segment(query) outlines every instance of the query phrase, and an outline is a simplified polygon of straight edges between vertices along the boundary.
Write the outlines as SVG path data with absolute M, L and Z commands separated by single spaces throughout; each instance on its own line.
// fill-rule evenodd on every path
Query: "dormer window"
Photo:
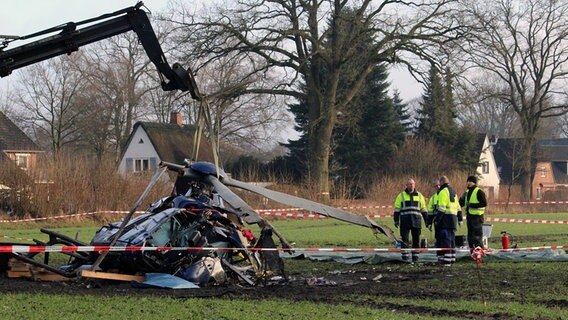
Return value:
M 158 162 L 158 158 L 154 157 L 139 158 L 135 158 L 127 157 L 125 160 L 125 166 L 126 172 L 131 173 L 140 173 L 155 170 L 157 167 Z
M 15 159 L 16 165 L 20 168 L 24 170 L 28 170 L 29 169 L 30 159 L 30 154 L 21 154 L 17 153 L 16 155 L 15 153 Z
M 139 172 L 146 171 L 150 170 L 149 161 L 149 159 L 135 159 L 134 162 L 134 172 Z

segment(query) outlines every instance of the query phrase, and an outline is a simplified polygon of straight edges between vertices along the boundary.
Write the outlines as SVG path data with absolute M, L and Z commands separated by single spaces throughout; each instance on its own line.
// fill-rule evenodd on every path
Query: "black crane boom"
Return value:
M 7 50 L 3 50 L 9 42 L 5 41 L 0 49 L 0 77 L 9 76 L 14 70 L 64 54 L 70 54 L 83 46 L 121 34 L 126 32 L 133 31 L 137 34 L 138 38 L 150 60 L 156 67 L 160 77 L 163 90 L 169 91 L 174 90 L 189 91 L 193 98 L 200 101 L 201 97 L 190 69 L 189 71 L 176 62 L 171 67 L 168 63 L 146 12 L 141 9 L 143 3 L 139 2 L 134 6 L 94 18 L 78 22 L 71 22 L 21 37 L 11 37 L 10 41 L 30 39 L 59 31 L 59 33 Z M 86 24 L 90 25 L 79 28 Z

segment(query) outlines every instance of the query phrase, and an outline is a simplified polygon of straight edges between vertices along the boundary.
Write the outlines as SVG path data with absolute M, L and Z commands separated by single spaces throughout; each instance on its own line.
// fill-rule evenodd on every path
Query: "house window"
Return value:
M 147 171 L 150 169 L 149 164 L 149 159 L 134 159 L 134 168 L 133 172 L 138 172 Z
M 16 154 L 15 157 L 15 161 L 17 166 L 22 169 L 26 171 L 29 167 L 29 163 L 30 155 L 28 154 Z
M 489 172 L 489 162 L 485 161 L 486 162 L 482 162 L 481 165 L 482 173 L 484 174 L 488 174 Z
M 158 158 L 154 157 L 144 158 L 134 158 L 128 157 L 124 159 L 126 163 L 125 168 L 127 173 L 138 173 L 146 171 L 151 171 L 156 169 L 158 165 Z
M 547 169 L 544 167 L 543 167 L 540 169 L 541 177 L 546 177 L 547 173 Z

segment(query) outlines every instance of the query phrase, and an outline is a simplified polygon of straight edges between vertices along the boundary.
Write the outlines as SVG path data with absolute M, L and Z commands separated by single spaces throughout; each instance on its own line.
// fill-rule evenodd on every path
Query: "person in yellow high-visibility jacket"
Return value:
M 435 215 L 438 204 L 438 193 L 440 185 L 438 179 L 437 179 L 432 182 L 433 192 L 433 193 L 429 199 L 428 204 L 428 218 L 426 222 L 426 226 L 431 232 Z M 436 227 L 434 230 L 435 239 L 437 240 L 438 238 L 438 231 L 439 231 Z M 438 260 L 440 261 L 440 259 L 438 256 Z
M 420 248 L 420 238 L 423 218 L 426 222 L 427 216 L 427 211 L 424 196 L 415 189 L 415 181 L 412 179 L 408 179 L 405 190 L 398 194 L 395 200 L 394 207 L 394 224 L 397 229 L 400 225 L 400 234 L 402 242 L 402 248 L 406 248 L 410 247 L 410 242 L 409 235 L 412 234 L 412 248 Z M 404 262 L 409 262 L 408 251 L 404 250 L 402 252 L 402 258 Z M 418 261 L 418 251 L 412 251 L 412 262 Z
M 467 178 L 467 189 L 460 199 L 460 205 L 465 208 L 468 232 L 467 238 L 470 250 L 471 251 L 477 247 L 483 247 L 483 229 L 484 215 L 487 204 L 486 194 L 477 185 L 477 179 L 474 175 Z
M 436 241 L 437 247 L 442 248 L 438 253 L 439 261 L 442 265 L 449 266 L 454 263 L 456 258 L 455 243 L 455 232 L 459 224 L 461 226 L 463 218 L 457 195 L 454 189 L 449 186 L 450 182 L 447 176 L 442 176 L 439 180 L 440 187 L 437 193 L 437 207 L 435 211 L 434 223 L 436 228 L 437 237 Z

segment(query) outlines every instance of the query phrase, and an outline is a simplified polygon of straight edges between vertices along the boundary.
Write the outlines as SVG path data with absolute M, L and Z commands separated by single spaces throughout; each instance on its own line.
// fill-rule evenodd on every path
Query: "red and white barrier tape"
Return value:
M 388 252 L 417 251 L 421 252 L 447 250 L 453 250 L 463 252 L 470 252 L 469 248 L 456 248 L 452 249 L 448 248 L 295 248 L 291 249 L 277 248 L 251 248 L 247 249 L 229 248 L 205 247 L 151 247 L 129 246 L 48 246 L 22 245 L 10 245 L 8 246 L 0 246 L 0 253 L 36 253 L 51 252 L 67 253 L 80 252 L 102 252 L 106 251 L 113 252 L 129 252 L 152 251 L 236 251 L 240 250 L 259 251 L 282 251 L 309 252 L 363 252 L 367 253 Z M 484 249 L 486 253 L 497 252 L 532 251 L 549 249 L 553 250 L 568 249 L 568 245 L 562 246 L 546 246 L 508 249 Z
M 559 204 L 568 204 L 568 201 L 512 201 L 508 202 L 497 202 L 491 203 L 488 205 L 538 205 Z
M 280 209 L 257 209 L 254 211 L 260 212 L 258 213 L 273 212 L 280 212 L 301 211 L 304 209 L 302 208 L 284 208 Z
M 484 220 L 494 222 L 517 223 L 523 223 L 546 224 L 568 224 L 568 221 L 558 220 L 543 220 L 521 219 L 499 218 L 484 217 Z M 329 217 L 318 214 L 308 213 L 290 213 L 270 212 L 266 212 L 262 215 L 277 216 L 289 218 L 308 218 L 323 219 Z M 369 218 L 387 218 L 392 217 L 392 215 L 384 214 L 372 214 L 370 215 L 365 215 Z
M 289 218 L 308 219 L 324 219 L 328 218 L 327 216 L 315 213 L 307 212 L 297 208 L 272 210 L 264 209 L 256 210 L 262 215 L 268 216 Z M 115 214 L 123 214 L 128 212 L 126 211 L 100 211 L 96 212 L 91 212 L 67 215 L 52 216 L 46 217 L 21 219 L 19 220 L 0 220 L 0 223 L 15 223 L 28 222 L 43 221 L 53 219 L 61 219 L 100 214 L 114 213 Z M 568 224 L 568 221 L 559 220 L 525 219 L 499 218 L 485 217 L 485 221 L 492 222 L 517 223 L 546 224 Z M 389 214 L 371 214 L 366 216 L 371 219 L 380 218 L 388 218 L 393 216 Z M 294 210 L 294 212 L 283 212 L 287 210 Z M 145 213 L 142 211 L 137 211 L 138 214 Z
M 568 224 L 568 221 L 556 220 L 541 220 L 521 219 L 499 218 L 484 217 L 484 221 L 495 222 L 516 223 L 521 223 L 542 224 Z
M 72 214 L 68 215 L 50 216 L 46 217 L 30 218 L 15 220 L 0 220 L 0 223 L 22 222 L 45 221 L 44 220 L 56 219 L 69 218 L 82 216 L 93 215 L 97 213 L 98 212 L 85 212 L 87 213 Z
M 497 202 L 489 203 L 489 206 L 494 205 L 539 205 L 562 204 L 568 204 L 568 201 L 510 201 L 508 202 Z M 349 206 L 340 207 L 338 208 L 346 210 L 353 209 L 389 209 L 395 207 L 392 205 L 370 205 L 368 206 Z M 295 211 L 299 211 L 303 209 L 299 208 L 291 208 L 289 209 L 260 209 L 256 211 L 261 212 L 276 212 Z
M 31 218 L 8 220 L 0 220 L 0 223 L 12 223 L 31 222 L 42 221 L 56 219 L 61 219 L 77 217 L 93 215 L 98 214 L 107 214 L 111 213 L 116 214 L 124 214 L 129 212 L 127 211 L 94 211 L 96 212 L 91 212 L 72 214 L 67 215 L 49 216 L 45 217 Z M 135 213 L 139 214 L 144 213 L 144 211 L 136 211 Z
M 325 218 L 323 217 L 318 217 L 314 214 L 299 213 L 304 210 L 301 208 L 284 208 L 280 209 L 257 209 L 256 211 L 264 215 L 287 217 Z M 15 220 L 0 220 L 0 223 L 25 222 L 43 221 L 45 220 L 69 218 L 83 216 L 106 213 L 116 213 L 118 214 L 127 213 L 127 211 L 99 211 L 95 212 L 92 212 L 64 215 L 34 218 L 30 218 Z M 568 201 L 524 201 L 526 202 L 517 201 L 515 202 L 495 202 L 488 205 L 532 205 L 545 204 L 543 205 L 552 204 L 568 204 Z M 372 205 L 368 206 L 350 206 L 338 207 L 343 210 L 356 209 L 386 209 L 393 208 L 393 205 Z M 367 215 L 371 218 L 382 218 L 389 217 L 389 215 L 378 214 L 380 215 Z M 138 211 L 135 213 L 143 213 L 143 211 Z

